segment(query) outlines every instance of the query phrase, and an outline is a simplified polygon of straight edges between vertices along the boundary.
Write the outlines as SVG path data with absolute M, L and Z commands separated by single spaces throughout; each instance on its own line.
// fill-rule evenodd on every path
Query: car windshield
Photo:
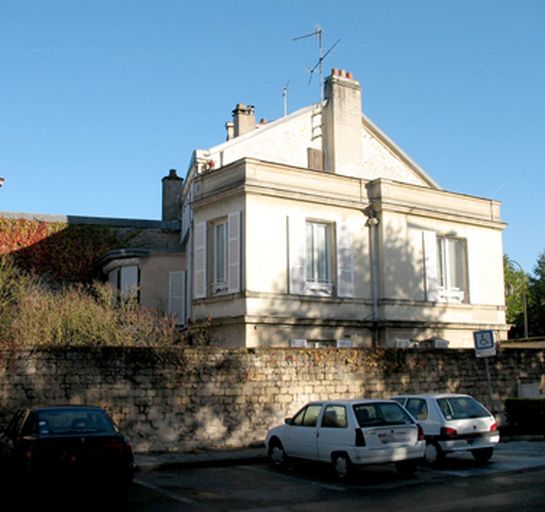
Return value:
M 99 409 L 54 409 L 48 410 L 38 411 L 37 415 L 38 429 L 38 434 L 43 435 L 75 434 L 88 433 L 97 433 L 112 434 L 116 433 L 116 429 L 106 414 Z
M 374 403 L 358 404 L 353 406 L 354 411 L 360 427 L 382 426 L 413 424 L 414 423 L 410 416 L 401 406 L 396 403 L 390 402 L 378 402 Z
M 481 404 L 471 397 L 467 396 L 461 397 L 451 397 L 441 398 L 437 400 L 440 409 L 446 420 L 452 420 L 487 417 L 491 417 L 489 413 Z

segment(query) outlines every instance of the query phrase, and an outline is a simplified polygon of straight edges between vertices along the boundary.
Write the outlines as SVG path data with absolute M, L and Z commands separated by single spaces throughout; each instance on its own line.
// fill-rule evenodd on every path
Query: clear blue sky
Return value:
M 308 69 L 318 61 L 317 42 L 312 38 L 294 42 L 291 38 L 313 31 L 318 24 L 323 28 L 325 50 L 340 37 L 341 41 L 326 59 L 325 70 L 335 67 L 350 70 L 363 86 L 363 111 L 446 190 L 501 200 L 503 218 L 508 224 L 503 240 L 506 253 L 530 271 L 545 246 L 545 0 L 369 0 L 365 1 L 277 0 L 186 1 L 180 0 L 0 0 L 0 174 L 6 181 L 0 192 L 0 211 L 10 211 L 117 217 L 160 218 L 160 179 L 173 167 L 185 176 L 192 149 L 211 146 L 225 139 L 224 125 L 237 102 L 255 104 L 258 118 L 275 119 L 283 114 L 282 89 L 289 80 L 289 108 L 290 112 L 319 100 L 318 82 L 308 85 Z

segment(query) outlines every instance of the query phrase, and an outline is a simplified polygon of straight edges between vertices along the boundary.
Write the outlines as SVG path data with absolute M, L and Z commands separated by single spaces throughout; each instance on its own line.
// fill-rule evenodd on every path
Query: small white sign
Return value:
M 492 357 L 496 356 L 496 349 L 494 339 L 494 334 L 492 330 L 483 330 L 479 331 L 474 331 L 473 335 L 474 337 L 475 353 L 476 357 Z

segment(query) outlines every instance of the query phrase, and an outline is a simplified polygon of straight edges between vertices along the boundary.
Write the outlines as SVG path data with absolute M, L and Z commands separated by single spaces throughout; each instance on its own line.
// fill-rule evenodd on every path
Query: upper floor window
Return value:
M 214 247 L 213 260 L 213 291 L 216 292 L 225 291 L 227 287 L 227 219 L 216 222 L 213 226 L 213 243 Z
M 229 212 L 225 217 L 212 220 L 206 220 L 198 222 L 194 225 L 193 239 L 194 247 L 193 274 L 193 298 L 200 299 L 216 294 L 235 293 L 241 290 L 241 248 L 242 236 L 241 211 Z
M 331 275 L 332 263 L 331 258 L 332 252 L 332 225 L 325 223 L 306 221 L 306 280 L 310 289 L 326 291 L 331 292 L 332 286 L 332 279 Z
M 437 236 L 437 248 L 438 282 L 440 293 L 447 302 L 463 302 L 466 288 L 466 248 L 465 240 L 457 238 L 443 237 Z
M 426 299 L 435 302 L 447 302 L 456 303 L 469 302 L 468 296 L 467 243 L 466 239 L 449 236 L 441 236 L 427 230 L 424 234 L 424 263 L 426 287 Z
M 323 296 L 354 297 L 354 278 L 353 225 L 349 220 L 334 218 L 318 220 L 306 217 L 302 211 L 294 211 L 288 215 L 288 288 L 290 294 Z

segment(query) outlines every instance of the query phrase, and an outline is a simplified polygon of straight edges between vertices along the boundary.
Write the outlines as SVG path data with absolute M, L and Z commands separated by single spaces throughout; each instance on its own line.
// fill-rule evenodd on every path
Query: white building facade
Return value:
M 228 128 L 228 140 L 218 146 L 195 152 L 183 186 L 181 232 L 186 264 L 180 306 L 185 320 L 209 319 L 215 342 L 229 346 L 327 346 L 405 346 L 431 339 L 447 340 L 449 347 L 472 347 L 474 330 L 492 329 L 498 338 L 506 337 L 503 276 L 502 222 L 499 202 L 445 191 L 361 113 L 361 86 L 350 74 L 335 71 L 326 79 L 324 103 L 312 105 L 268 124 L 256 124 L 253 107 L 238 104 Z

